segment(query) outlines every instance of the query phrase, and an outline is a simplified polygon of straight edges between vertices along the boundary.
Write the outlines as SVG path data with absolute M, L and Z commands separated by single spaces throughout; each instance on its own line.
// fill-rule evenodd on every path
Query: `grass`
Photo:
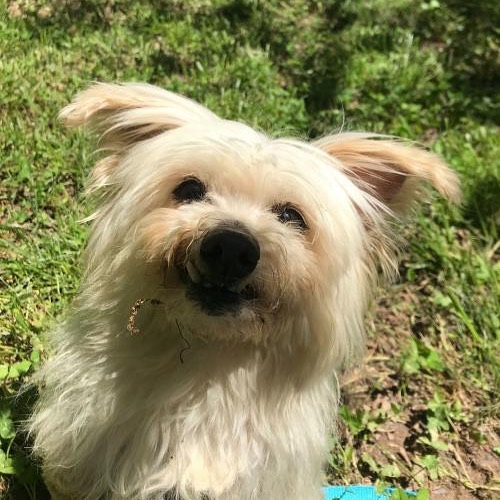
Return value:
M 498 238 L 500 187 L 497 75 L 499 8 L 494 0 L 477 3 L 454 0 L 334 1 L 330 2 L 233 0 L 135 1 L 0 0 L 0 165 L 0 498 L 39 499 L 46 496 L 37 468 L 29 456 L 19 425 L 33 401 L 32 393 L 15 400 L 16 393 L 45 356 L 43 336 L 78 289 L 78 260 L 87 230 L 76 221 L 85 215 L 80 205 L 85 176 L 93 160 L 87 136 L 65 133 L 57 122 L 57 112 L 76 92 L 94 80 L 148 81 L 195 98 L 226 117 L 241 119 L 264 129 L 313 137 L 338 128 L 371 130 L 418 139 L 442 155 L 457 170 L 463 182 L 464 202 L 460 210 L 435 199 L 416 214 L 416 224 L 402 228 L 409 244 L 400 269 L 401 278 L 395 286 L 382 290 L 367 321 L 369 348 L 364 366 L 345 375 L 339 435 L 333 442 L 327 479 L 334 483 L 371 482 L 414 488 L 424 487 L 447 498 L 494 498 L 500 490 L 499 386 L 499 247 Z

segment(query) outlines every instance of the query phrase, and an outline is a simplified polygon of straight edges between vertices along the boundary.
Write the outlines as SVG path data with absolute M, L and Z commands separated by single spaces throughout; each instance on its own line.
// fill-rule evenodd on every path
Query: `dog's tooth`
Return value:
M 186 269 L 191 280 L 195 283 L 199 283 L 200 279 L 200 275 L 197 269 L 192 262 L 188 261 L 186 265 Z
M 239 284 L 235 285 L 234 285 L 230 287 L 229 286 L 229 290 L 234 293 L 241 293 L 244 289 L 245 288 L 243 285 Z

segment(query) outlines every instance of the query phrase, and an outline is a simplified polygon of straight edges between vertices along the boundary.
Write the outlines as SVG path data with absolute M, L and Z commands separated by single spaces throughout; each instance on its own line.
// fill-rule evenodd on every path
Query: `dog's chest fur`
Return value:
M 104 474 L 127 495 L 135 494 L 141 499 L 141 492 L 134 492 L 134 485 L 141 484 L 152 498 L 162 498 L 163 493 L 171 487 L 184 492 L 184 498 L 201 498 L 200 492 L 207 491 L 217 499 L 254 498 L 300 498 L 296 493 L 310 494 L 321 481 L 321 465 L 325 451 L 324 435 L 328 430 L 325 426 L 335 409 L 336 387 L 327 381 L 300 387 L 292 373 L 283 373 L 283 360 L 278 359 L 281 353 L 264 352 L 255 347 L 218 345 L 208 345 L 200 340 L 178 336 L 177 325 L 163 331 L 153 323 L 136 336 L 130 336 L 129 341 L 135 348 L 112 346 L 113 337 L 109 341 L 108 359 L 104 359 L 101 350 L 92 364 L 98 369 L 74 379 L 79 401 L 86 399 L 85 432 L 79 435 L 80 443 L 67 444 L 79 450 L 80 467 L 87 475 L 79 473 L 70 479 L 78 491 L 89 491 L 90 497 L 107 494 L 97 489 L 94 477 Z M 276 477 L 291 469 L 302 471 L 288 483 L 276 483 Z M 108 471 L 103 471 L 103 464 L 112 464 Z M 197 494 L 190 489 L 192 484 L 197 484 Z M 95 456 L 96 447 L 102 460 Z M 155 343 L 152 338 L 155 334 L 159 341 Z M 308 479 L 301 484 L 302 476 Z

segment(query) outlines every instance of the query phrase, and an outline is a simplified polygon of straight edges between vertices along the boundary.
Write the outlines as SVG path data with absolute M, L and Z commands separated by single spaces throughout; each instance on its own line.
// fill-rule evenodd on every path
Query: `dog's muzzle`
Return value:
M 191 265 L 197 269 L 185 270 L 184 275 L 187 285 L 187 296 L 201 307 L 208 315 L 219 315 L 237 312 L 243 303 L 255 299 L 255 290 L 247 281 L 255 269 L 260 258 L 260 247 L 256 238 L 245 228 L 241 226 L 220 226 L 207 232 L 200 243 L 197 257 Z

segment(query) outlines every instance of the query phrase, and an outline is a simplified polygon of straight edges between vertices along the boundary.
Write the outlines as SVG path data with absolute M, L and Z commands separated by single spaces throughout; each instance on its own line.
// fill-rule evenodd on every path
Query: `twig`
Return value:
M 131 310 L 131 314 L 130 314 L 127 326 L 127 331 L 133 334 L 137 334 L 141 333 L 140 329 L 136 325 L 136 321 L 140 310 L 144 303 L 149 302 L 153 305 L 157 305 L 161 304 L 161 301 L 157 299 L 138 299 L 134 304 Z

